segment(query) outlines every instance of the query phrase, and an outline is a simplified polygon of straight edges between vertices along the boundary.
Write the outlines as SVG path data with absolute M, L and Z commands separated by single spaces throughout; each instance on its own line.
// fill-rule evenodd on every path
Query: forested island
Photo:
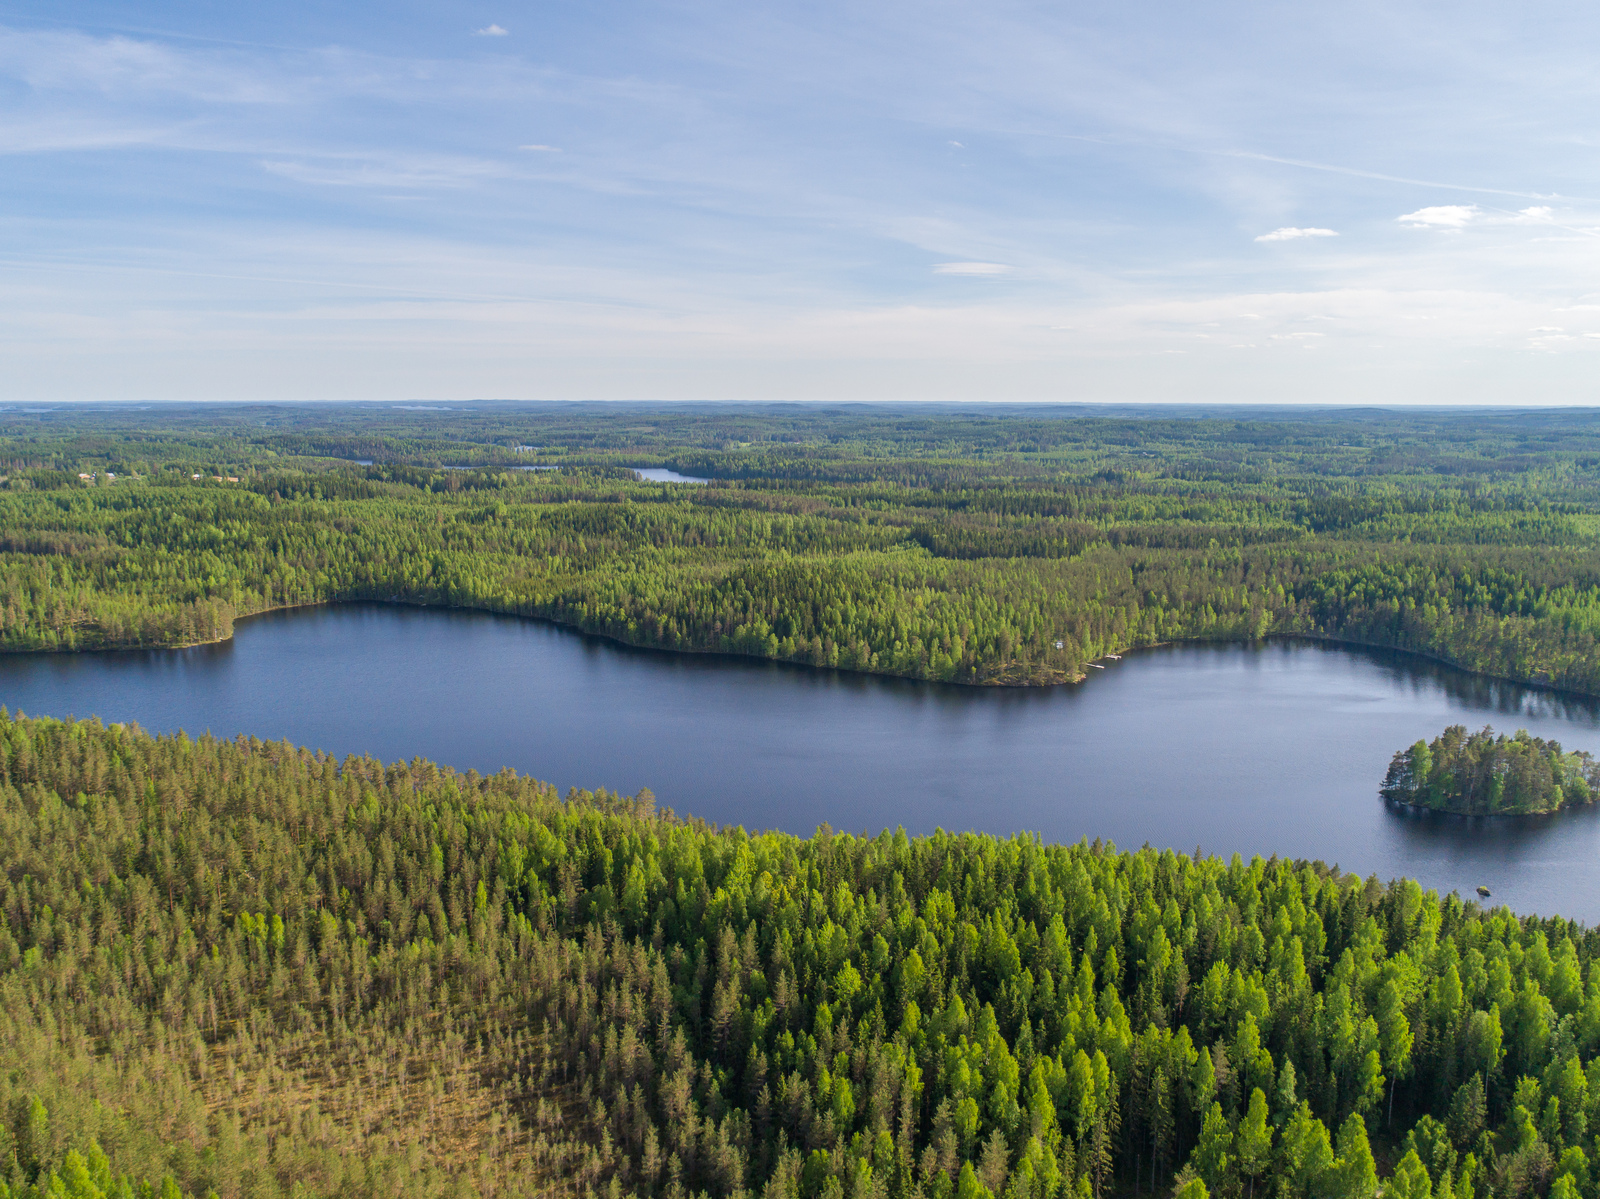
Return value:
M 386 599 L 537 616 L 641 646 L 741 654 L 958 683 L 1047 684 L 1081 677 L 1084 665 L 1109 652 L 1174 640 L 1310 636 L 1404 649 L 1499 677 L 1600 694 L 1600 419 L 1589 413 L 1447 414 L 1217 414 L 1179 419 L 1146 413 L 729 406 L 590 410 L 567 405 L 478 404 L 445 412 L 403 411 L 380 405 L 185 407 L 139 412 L 108 406 L 0 416 L 0 649 L 13 651 L 178 645 L 229 637 L 234 619 L 278 606 Z M 665 466 L 712 480 L 704 487 L 645 482 L 628 467 Z
M 1565 752 L 1558 742 L 1530 736 L 1524 729 L 1512 736 L 1496 735 L 1491 726 L 1470 734 L 1464 726 L 1454 724 L 1431 742 L 1418 742 L 1394 755 L 1379 794 L 1392 802 L 1467 815 L 1538 814 L 1554 812 L 1566 806 L 1594 803 L 1600 796 L 1600 764 L 1587 752 Z
M 133 728 L 0 716 L 0 1114 L 0 1182 L 11 1197 L 574 1196 L 797 1199 L 1077 1199 L 1146 1192 L 1297 1199 L 1573 1199 L 1593 1195 L 1600 1110 L 1600 936 L 1563 919 L 1528 919 L 1306 862 L 1242 860 L 971 835 L 754 835 L 679 818 L 640 796 L 555 791 L 507 771 L 485 778 L 424 762 L 339 761 L 277 742 L 150 737 Z

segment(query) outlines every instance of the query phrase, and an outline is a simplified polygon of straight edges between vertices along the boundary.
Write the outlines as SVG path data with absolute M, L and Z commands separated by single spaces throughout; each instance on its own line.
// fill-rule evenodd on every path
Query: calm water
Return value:
M 633 470 L 645 481 L 705 484 L 709 482 L 709 478 L 685 475 L 667 468 L 656 468 L 634 467 Z
M 152 730 L 252 734 L 389 760 L 418 755 L 486 773 L 508 765 L 559 784 L 653 790 L 662 802 L 713 821 L 808 833 L 822 820 L 842 829 L 1037 831 L 1050 841 L 1100 837 L 1120 844 L 1319 858 L 1365 874 L 1416 876 L 1429 886 L 1468 893 L 1481 882 L 1514 908 L 1600 921 L 1600 811 L 1524 821 L 1402 816 L 1385 809 L 1374 793 L 1393 751 L 1450 723 L 1521 728 L 1600 752 L 1600 713 L 1593 704 L 1488 681 L 1397 656 L 1297 643 L 1172 648 L 1132 655 L 1078 686 L 1045 690 L 981 690 L 911 683 L 737 659 L 632 650 L 528 620 L 377 605 L 293 610 L 242 622 L 232 643 L 179 651 L 0 657 L 0 700 L 13 711 L 136 721 Z

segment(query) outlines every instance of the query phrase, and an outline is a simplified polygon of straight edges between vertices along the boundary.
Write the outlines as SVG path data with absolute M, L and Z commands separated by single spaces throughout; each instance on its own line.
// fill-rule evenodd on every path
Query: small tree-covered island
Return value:
M 758 835 L 677 817 L 639 796 L 556 790 L 529 778 L 327 755 L 249 738 L 150 737 L 132 727 L 15 717 L 0 715 L 0 1199 L 1114 1199 L 1600 1199 L 1600 933 L 1559 917 L 1535 919 L 1320 864 L 974 835 Z M 230 636 L 235 618 L 289 605 L 378 599 L 538 616 L 631 643 L 963 683 L 1057 684 L 1108 652 L 1167 641 L 1309 636 L 1408 650 L 1484 673 L 1600 694 L 1600 420 L 1593 415 L 1168 420 L 733 409 L 607 412 L 484 404 L 440 415 L 365 408 L 0 413 L 0 653 L 182 645 Z M 1594 798 L 1594 764 L 1551 743 L 1455 730 L 1398 755 L 1385 795 L 1465 811 L 1543 811 Z M 695 475 L 705 486 L 642 477 L 641 465 Z
M 1305 863 L 970 835 L 759 835 L 682 820 L 639 797 L 555 790 L 531 779 L 310 753 L 279 742 L 151 737 L 133 729 L 0 714 L 0 1195 L 33 1199 L 592 1196 L 686 1199 L 1082 1199 L 1176 1193 L 1184 1199 L 1593 1199 L 1600 1151 L 1600 936 L 1563 918 L 1533 919 Z
M 1600 765 L 1586 752 L 1566 752 L 1558 742 L 1531 736 L 1523 729 L 1512 736 L 1496 735 L 1491 726 L 1470 734 L 1464 726 L 1454 724 L 1431 742 L 1420 741 L 1394 755 L 1379 793 L 1386 801 L 1466 815 L 1514 815 L 1551 813 L 1570 806 L 1594 803 L 1600 796 Z

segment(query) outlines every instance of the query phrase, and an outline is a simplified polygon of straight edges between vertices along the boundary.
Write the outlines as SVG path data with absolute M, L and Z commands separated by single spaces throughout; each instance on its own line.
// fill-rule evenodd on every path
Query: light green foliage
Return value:
M 1234 1137 L 1233 1130 L 1219 1104 L 1213 1103 L 1206 1114 L 1190 1165 L 1212 1190 L 1220 1189 L 1228 1178 L 1235 1159 L 1231 1152 Z
M 1337 1142 L 1336 1181 L 1335 1189 L 1340 1199 L 1371 1199 L 1378 1192 L 1378 1178 L 1364 1120 L 1358 1113 L 1351 1113 L 1341 1126 Z
M 1324 1189 L 1335 1173 L 1335 1159 L 1326 1126 L 1311 1111 L 1309 1104 L 1302 1104 L 1286 1122 L 1279 1147 L 1277 1169 L 1280 1195 L 1288 1199 L 1310 1199 Z M 1430 1199 L 1425 1194 L 1417 1199 Z
M 635 644 L 739 653 L 865 671 L 964 682 L 1059 683 L 1105 652 L 1177 639 L 1247 639 L 1284 632 L 1410 649 L 1488 673 L 1600 693 L 1599 422 L 1529 414 L 1518 419 L 1400 415 L 1349 421 L 1157 420 L 887 413 L 584 413 L 538 408 L 430 416 L 333 408 L 0 415 L 0 649 L 187 644 L 229 636 L 235 618 L 283 605 L 393 598 L 542 617 Z M 643 483 L 621 466 L 655 462 L 714 477 L 709 488 Z
M 1410 1150 L 1402 1157 L 1385 1189 L 1385 1199 L 1432 1199 L 1433 1193 L 1431 1181 L 1427 1170 L 1414 1150 Z
M 1557 1175 L 1567 1175 L 1574 1179 L 1580 1186 L 1586 1188 L 1590 1178 L 1590 1167 L 1587 1155 L 1581 1146 L 1570 1145 L 1562 1152 L 1556 1167 Z
M 1267 1119 L 1267 1106 L 1263 1092 L 1258 1088 L 1251 1093 L 1248 1109 L 1237 1130 L 1235 1145 L 1239 1170 L 1252 1184 L 1267 1168 L 1271 1160 L 1271 1152 L 1274 1132 Z
M 176 1183 L 169 1174 L 157 1188 L 146 1181 L 137 1182 L 126 1176 L 114 1176 L 108 1157 L 97 1142 L 90 1140 L 86 1155 L 73 1148 L 66 1150 L 57 1169 L 37 1170 L 31 1183 L 25 1181 L 21 1170 L 13 1167 L 10 1184 L 0 1180 L 0 1199 L 151 1199 L 157 1193 L 164 1199 L 181 1199 Z M 206 1199 L 217 1199 L 213 1194 Z
M 1379 997 L 1376 1018 L 1378 1024 L 1383 1065 L 1393 1078 L 1409 1073 L 1413 1037 L 1399 990 L 1394 980 L 1390 979 L 1383 984 Z
M 1577 1055 L 1573 1053 L 1562 1062 L 1552 1061 L 1545 1074 L 1545 1090 L 1557 1104 L 1561 1124 L 1559 1137 L 1574 1146 L 1582 1142 L 1588 1130 L 1589 1091 L 1586 1077 Z
M 1402 881 L 1385 887 L 1308 863 L 1212 858 L 975 836 L 794 837 L 713 829 L 657 812 L 649 798 L 555 791 L 530 779 L 317 755 L 276 743 L 148 737 L 131 728 L 0 717 L 0 1135 L 9 1199 L 98 1189 L 107 1199 L 447 1198 L 469 1192 L 515 1199 L 579 1177 L 600 1196 L 814 1199 L 1069 1199 L 1198 1179 L 1210 1196 L 1369 1199 L 1376 1177 L 1364 1119 L 1404 1018 L 1412 1069 L 1395 1073 L 1395 1135 L 1407 1164 L 1390 1189 L 1420 1199 L 1514 1199 L 1567 1176 L 1589 1199 L 1592 1105 L 1600 1064 L 1579 1034 L 1572 979 L 1595 976 L 1596 935 L 1571 923 L 1485 912 Z

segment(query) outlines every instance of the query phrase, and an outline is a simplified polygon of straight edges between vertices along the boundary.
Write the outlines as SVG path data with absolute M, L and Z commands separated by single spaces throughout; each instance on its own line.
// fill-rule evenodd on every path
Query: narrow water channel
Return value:
M 1296 642 L 1172 647 L 1129 656 L 1076 687 L 1033 690 L 970 689 L 877 678 L 739 659 L 633 650 L 533 621 L 443 610 L 360 605 L 281 612 L 239 623 L 233 642 L 188 650 L 0 657 L 0 701 L 13 711 L 137 722 L 151 730 L 252 734 L 389 760 L 418 755 L 487 773 L 507 765 L 561 785 L 653 790 L 661 803 L 713 821 L 808 834 L 822 821 L 844 830 L 1036 832 L 1052 842 L 1100 838 L 1122 845 L 1317 858 L 1365 874 L 1414 876 L 1430 887 L 1469 894 L 1481 882 L 1513 909 L 1600 921 L 1600 810 L 1524 820 L 1397 815 L 1375 793 L 1392 752 L 1451 723 L 1529 730 L 1572 747 L 1600 751 L 1600 709 L 1592 703 L 1479 678 L 1404 656 Z

